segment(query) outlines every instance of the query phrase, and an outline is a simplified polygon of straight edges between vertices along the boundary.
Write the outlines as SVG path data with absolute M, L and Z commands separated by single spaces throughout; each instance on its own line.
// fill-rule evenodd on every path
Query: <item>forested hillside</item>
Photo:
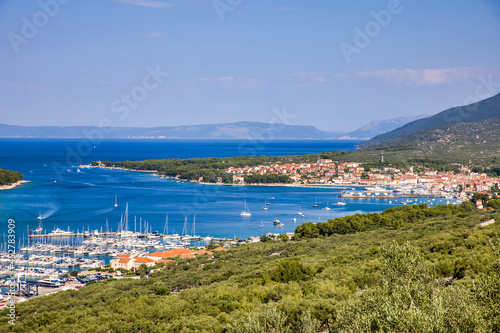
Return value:
M 474 122 L 493 118 L 500 117 L 500 92 L 499 94 L 472 104 L 451 108 L 441 112 L 431 117 L 417 120 L 409 123 L 401 127 L 390 132 L 379 135 L 372 139 L 359 144 L 360 147 L 365 147 L 399 138 L 418 132 L 433 128 L 452 124 Z
M 374 145 L 354 153 L 352 158 L 360 157 L 369 160 L 380 158 L 383 149 L 386 161 L 395 162 L 418 156 L 424 158 L 465 164 L 466 165 L 496 168 L 500 167 L 500 117 L 473 122 L 455 124 L 438 127 L 419 132 L 400 138 Z

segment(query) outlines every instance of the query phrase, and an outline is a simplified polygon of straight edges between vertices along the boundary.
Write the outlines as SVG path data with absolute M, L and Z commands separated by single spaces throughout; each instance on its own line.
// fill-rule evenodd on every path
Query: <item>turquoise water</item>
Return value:
M 21 245 L 28 228 L 36 229 L 39 213 L 43 218 L 43 227 L 49 232 L 58 227 L 63 230 L 104 229 L 107 218 L 111 229 L 116 230 L 127 203 L 129 208 L 129 229 L 134 231 L 134 216 L 137 221 L 136 227 L 138 231 L 140 219 L 147 221 L 154 231 L 163 232 L 166 215 L 169 221 L 169 233 L 182 233 L 185 216 L 188 220 L 188 233 L 192 233 L 192 220 L 196 216 L 196 234 L 204 236 L 245 238 L 271 232 L 293 232 L 296 226 L 304 222 L 315 222 L 349 214 L 380 211 L 391 206 L 387 200 L 372 200 L 346 199 L 347 206 L 334 206 L 341 189 L 321 188 L 203 185 L 167 180 L 148 173 L 98 169 L 83 169 L 76 173 L 80 163 L 87 164 L 94 160 L 137 160 L 160 158 L 221 157 L 244 155 L 273 155 L 304 154 L 338 150 L 353 150 L 355 142 L 321 140 L 256 142 L 248 141 L 234 141 L 108 140 L 98 142 L 70 139 L 39 140 L 31 139 L 0 139 L 0 167 L 20 171 L 31 182 L 15 189 L 0 191 L 0 242 L 4 241 L 7 231 L 7 220 L 12 217 L 16 222 L 17 244 Z M 253 216 L 244 218 L 239 215 L 244 206 L 245 199 Z M 285 224 L 283 229 L 272 225 L 275 217 Z M 262 209 L 266 198 L 271 198 L 268 211 Z M 330 204 L 331 211 L 323 210 L 328 200 Z M 302 219 L 297 213 L 300 209 L 306 217 Z M 320 208 L 313 208 L 316 197 Z M 118 199 L 118 207 L 114 207 L 115 195 Z M 264 228 L 258 227 L 262 220 Z M 297 219 L 296 224 L 292 220 L 293 216 Z

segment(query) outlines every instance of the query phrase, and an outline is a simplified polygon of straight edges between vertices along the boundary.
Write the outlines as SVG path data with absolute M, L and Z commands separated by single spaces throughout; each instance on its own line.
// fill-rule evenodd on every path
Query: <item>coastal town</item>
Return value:
M 229 167 L 224 171 L 233 175 L 233 182 L 240 184 L 245 184 L 245 178 L 250 175 L 286 175 L 294 185 L 301 185 L 365 186 L 367 187 L 365 192 L 384 193 L 387 187 L 392 188 L 396 194 L 452 197 L 464 200 L 476 192 L 485 193 L 499 186 L 500 177 L 491 177 L 484 173 L 477 173 L 464 166 L 459 167 L 460 173 L 450 172 L 439 172 L 435 170 L 426 170 L 422 172 L 416 172 L 412 166 L 407 171 L 391 167 L 373 168 L 368 169 L 361 164 L 356 162 L 345 163 L 333 161 L 329 159 L 320 159 L 315 163 L 304 163 L 274 164 L 240 168 Z M 365 197 L 379 197 L 374 195 Z M 351 193 L 343 195 L 355 195 Z

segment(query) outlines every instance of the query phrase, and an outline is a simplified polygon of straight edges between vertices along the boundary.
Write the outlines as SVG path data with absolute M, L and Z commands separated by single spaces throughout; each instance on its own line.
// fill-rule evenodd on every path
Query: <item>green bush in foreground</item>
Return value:
M 472 288 L 459 285 L 446 287 L 442 280 L 437 279 L 432 267 L 426 264 L 423 258 L 418 251 L 407 243 L 403 245 L 393 243 L 386 247 L 383 254 L 384 260 L 384 279 L 379 287 L 362 293 L 351 299 L 344 305 L 339 307 L 337 314 L 337 321 L 331 330 L 335 332 L 499 332 L 500 328 L 498 305 L 500 301 L 500 275 L 498 271 L 493 271 L 473 284 Z

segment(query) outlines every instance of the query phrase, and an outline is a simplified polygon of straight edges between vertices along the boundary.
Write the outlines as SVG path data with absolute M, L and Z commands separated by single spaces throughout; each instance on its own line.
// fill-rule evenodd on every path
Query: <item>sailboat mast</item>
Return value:
M 129 231 L 128 230 L 128 202 L 126 203 L 125 216 L 125 232 Z
M 183 228 L 183 232 L 182 235 L 185 236 L 186 236 L 187 228 L 187 216 L 185 216 L 185 220 Z
M 192 236 L 196 235 L 195 234 L 195 216 L 194 214 L 193 221 L 192 232 Z

